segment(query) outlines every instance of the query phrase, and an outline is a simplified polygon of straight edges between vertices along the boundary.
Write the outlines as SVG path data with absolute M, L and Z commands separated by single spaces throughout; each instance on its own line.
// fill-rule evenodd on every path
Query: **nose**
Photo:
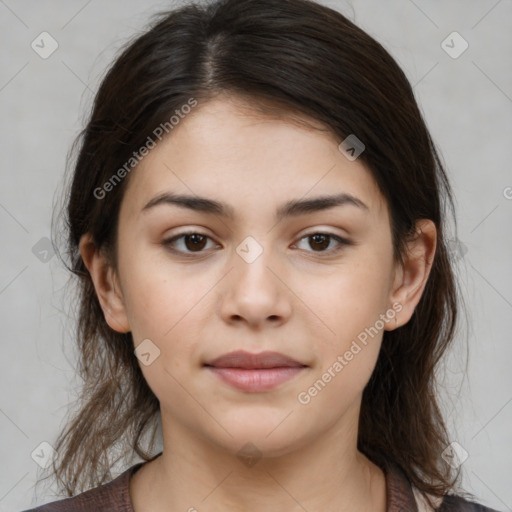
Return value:
M 242 243 L 237 252 L 233 253 L 231 272 L 220 282 L 218 312 L 224 321 L 231 324 L 244 323 L 256 329 L 263 328 L 267 323 L 277 326 L 286 322 L 291 315 L 293 294 L 286 284 L 286 276 L 284 270 L 276 262 L 266 247 L 256 258 L 246 257 L 243 251 L 244 247 Z

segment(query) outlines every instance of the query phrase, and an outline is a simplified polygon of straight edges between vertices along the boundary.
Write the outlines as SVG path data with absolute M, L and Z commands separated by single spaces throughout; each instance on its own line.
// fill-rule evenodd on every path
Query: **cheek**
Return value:
M 318 281 L 309 283 L 308 303 L 316 315 L 323 320 L 321 334 L 317 337 L 320 362 L 319 370 L 310 381 L 318 383 L 318 391 L 312 388 L 312 393 L 321 391 L 323 397 L 318 401 L 326 403 L 330 400 L 352 400 L 356 394 L 362 392 L 372 373 L 379 354 L 385 323 L 380 315 L 384 315 L 387 322 L 392 321 L 391 315 L 386 316 L 388 309 L 388 269 L 385 252 L 381 257 L 376 253 L 359 251 L 357 261 L 345 260 L 329 278 L 322 279 L 322 288 L 318 287 Z
M 146 382 L 160 401 L 164 401 L 177 408 L 188 399 L 187 394 L 181 384 L 189 380 L 195 363 L 199 364 L 198 356 L 201 345 L 201 327 L 209 316 L 205 308 L 207 301 L 201 299 L 205 292 L 201 286 L 193 287 L 188 294 L 176 287 L 171 278 L 151 280 L 148 276 L 144 281 L 144 286 L 138 294 L 132 295 L 130 306 L 130 322 L 133 327 L 132 332 L 136 345 L 149 338 L 158 348 L 158 357 L 148 366 L 139 363 Z
M 126 289 L 126 308 L 136 347 L 144 339 L 150 339 L 160 350 L 158 361 L 159 373 L 166 369 L 172 374 L 183 372 L 185 367 L 197 358 L 197 348 L 201 341 L 201 333 L 205 322 L 211 318 L 212 298 L 207 292 L 214 287 L 216 280 L 210 280 L 196 273 L 195 277 L 188 280 L 178 270 L 167 267 L 163 269 L 157 265 L 150 266 L 146 269 L 142 264 L 139 268 L 133 266 Z M 155 369 L 147 367 L 148 379 L 155 378 Z
M 328 333 L 331 340 L 345 340 L 351 336 L 356 336 L 361 331 L 373 325 L 379 319 L 379 315 L 385 312 L 388 306 L 388 293 L 389 269 L 379 266 L 374 258 L 365 258 L 361 255 L 354 264 L 349 263 L 339 267 L 335 273 L 321 281 L 320 287 L 318 281 L 313 281 L 308 284 L 308 303 L 313 311 L 324 320 L 325 325 L 329 328 Z
M 165 259 L 152 257 L 150 250 L 146 253 L 142 252 L 133 252 L 123 261 L 125 280 L 125 305 L 135 339 L 154 336 L 155 338 L 164 340 L 171 335 L 175 327 L 200 300 L 204 292 L 204 279 L 194 280 L 189 282 L 180 267 L 170 265 Z
M 335 421 L 340 411 L 346 410 L 363 391 L 372 374 L 379 355 L 382 339 L 382 328 L 380 315 L 384 313 L 382 295 L 370 282 L 368 286 L 362 286 L 363 280 L 358 274 L 354 273 L 349 276 L 330 281 L 328 286 L 324 287 L 324 292 L 312 297 L 312 305 L 328 329 L 311 333 L 312 338 L 316 338 L 315 344 L 318 352 L 317 368 L 301 391 L 302 395 L 297 397 L 299 402 L 304 405 L 311 403 L 314 409 L 325 415 L 326 421 Z

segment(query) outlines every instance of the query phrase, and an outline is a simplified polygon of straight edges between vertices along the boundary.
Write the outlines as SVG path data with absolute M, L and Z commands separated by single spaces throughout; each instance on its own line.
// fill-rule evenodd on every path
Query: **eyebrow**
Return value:
M 337 207 L 349 205 L 354 206 L 368 214 L 370 208 L 362 201 L 356 197 L 348 193 L 342 193 L 337 195 L 331 195 L 321 196 L 310 199 L 302 199 L 290 200 L 279 207 L 275 215 L 277 222 L 285 218 L 299 216 L 304 214 L 317 212 Z M 211 199 L 203 197 L 175 194 L 166 192 L 158 195 L 153 198 L 142 208 L 141 213 L 160 205 L 173 205 L 199 212 L 216 215 L 231 219 L 235 218 L 235 211 L 230 205 Z

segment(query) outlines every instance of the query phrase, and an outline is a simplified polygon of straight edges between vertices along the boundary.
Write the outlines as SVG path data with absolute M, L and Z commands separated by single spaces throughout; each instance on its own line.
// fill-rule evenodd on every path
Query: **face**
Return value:
M 362 393 L 378 358 L 383 332 L 395 328 L 395 317 L 403 306 L 396 291 L 403 274 L 395 270 L 388 208 L 370 173 L 360 159 L 350 161 L 338 148 L 339 141 L 327 131 L 308 129 L 288 121 L 258 117 L 223 97 L 198 106 L 173 130 L 172 135 L 150 151 L 130 177 L 120 210 L 118 241 L 118 266 L 116 279 L 120 301 L 109 305 L 103 300 L 107 321 L 115 330 L 131 330 L 135 344 L 145 354 L 139 363 L 149 386 L 160 401 L 164 429 L 181 430 L 234 453 L 249 441 L 270 455 L 279 455 L 326 435 L 347 428 L 347 420 L 356 421 Z M 291 373 L 291 377 L 269 389 L 247 391 L 232 386 L 203 364 L 236 349 L 254 353 L 277 351 L 305 366 Z M 169 200 L 144 207 L 163 194 L 205 198 L 221 205 L 213 211 L 176 204 Z M 336 196 L 346 197 L 339 204 L 315 203 L 315 199 Z M 284 208 L 295 202 L 311 201 L 309 208 Z

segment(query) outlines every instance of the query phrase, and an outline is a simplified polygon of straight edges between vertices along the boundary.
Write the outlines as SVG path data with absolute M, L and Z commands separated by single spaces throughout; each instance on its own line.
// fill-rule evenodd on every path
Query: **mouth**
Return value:
M 257 392 L 268 391 L 289 380 L 305 370 L 308 366 L 278 352 L 265 352 L 257 354 L 253 354 L 243 351 L 236 351 L 219 357 L 204 364 L 205 368 L 217 376 L 225 383 L 239 390 L 247 392 Z
M 268 351 L 255 354 L 240 350 L 225 354 L 206 363 L 205 366 L 220 368 L 235 368 L 251 370 L 258 369 L 283 368 L 290 368 L 305 367 L 306 365 L 291 358 L 281 353 Z

